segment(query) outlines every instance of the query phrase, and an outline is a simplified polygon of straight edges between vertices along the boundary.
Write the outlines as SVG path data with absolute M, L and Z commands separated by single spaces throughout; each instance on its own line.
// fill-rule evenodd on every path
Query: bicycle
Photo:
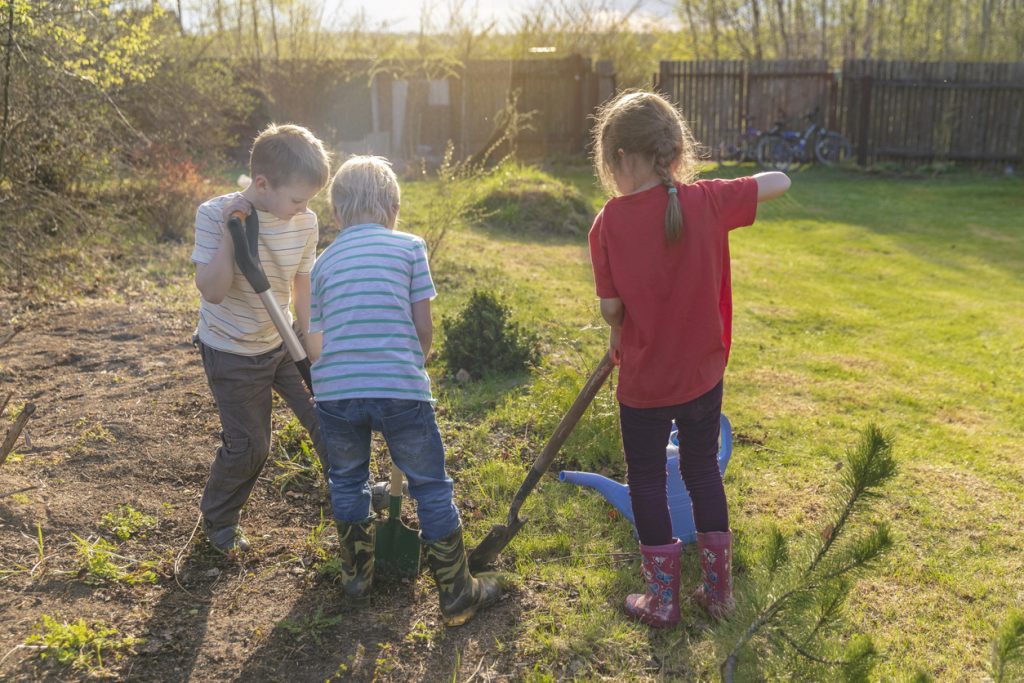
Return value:
M 805 116 L 811 124 L 803 131 L 785 130 L 782 122 L 776 122 L 772 129 L 763 135 L 757 146 L 756 157 L 762 167 L 782 171 L 788 171 L 795 163 L 800 164 L 816 160 L 824 166 L 833 166 L 847 161 L 852 155 L 852 146 L 843 134 L 825 129 L 817 123 L 820 116 L 820 108 L 816 108 L 812 113 Z
M 725 139 L 720 140 L 715 148 L 718 163 L 722 166 L 733 166 L 743 162 L 754 160 L 758 140 L 762 135 L 762 131 L 750 125 L 751 116 L 743 116 L 744 130 L 731 142 Z

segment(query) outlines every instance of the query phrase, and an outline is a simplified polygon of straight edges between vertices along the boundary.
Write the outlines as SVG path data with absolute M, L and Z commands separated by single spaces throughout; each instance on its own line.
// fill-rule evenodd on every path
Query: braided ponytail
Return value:
M 594 164 L 602 184 L 612 197 L 619 193 L 614 180 L 614 172 L 620 162 L 619 152 L 650 160 L 659 179 L 666 188 L 668 196 L 664 227 L 666 244 L 671 244 L 683 237 L 684 223 L 676 182 L 685 184 L 693 181 L 697 176 L 696 142 L 689 127 L 678 110 L 659 94 L 641 91 L 626 91 L 600 107 L 596 116 L 594 147 Z
M 662 183 L 666 187 L 668 198 L 664 223 L 666 244 L 672 244 L 679 240 L 682 236 L 684 226 L 682 212 L 674 177 L 670 169 L 671 165 L 679 155 L 680 150 L 675 142 L 671 139 L 663 139 L 658 145 L 654 159 L 654 169 Z

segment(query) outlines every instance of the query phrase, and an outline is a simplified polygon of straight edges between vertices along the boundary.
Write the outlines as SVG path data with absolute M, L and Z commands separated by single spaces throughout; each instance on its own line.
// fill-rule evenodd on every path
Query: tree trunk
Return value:
M 214 15 L 217 28 L 217 32 L 218 38 L 223 38 L 225 33 L 224 11 L 223 4 L 223 0 L 216 0 L 214 7 Z
M 756 60 L 763 60 L 763 53 L 761 37 L 760 19 L 761 21 L 760 5 L 758 0 L 751 0 L 752 25 L 754 45 L 754 55 Z
M 716 60 L 719 59 L 719 20 L 717 2 L 710 0 L 705 4 L 705 12 L 710 25 L 712 58 Z
M 182 5 L 181 0 L 176 0 L 177 20 L 180 34 L 183 38 L 185 36 L 185 32 L 183 20 Z
M 782 46 L 781 55 L 784 59 L 790 58 L 790 50 L 789 39 L 786 28 L 786 15 L 785 0 L 776 0 L 776 9 L 778 17 L 778 31 Z
M 820 0 L 820 38 L 819 59 L 828 59 L 828 42 L 827 38 L 828 32 L 828 0 Z
M 873 51 L 873 35 L 875 18 L 876 4 L 877 0 L 867 0 L 865 15 L 865 22 L 864 37 L 862 51 L 862 57 L 866 59 L 871 59 Z
M 696 24 L 693 14 L 692 0 L 685 0 L 684 4 L 691 35 L 691 48 L 693 52 L 692 58 L 696 59 L 700 57 L 700 46 Z
M 280 62 L 280 55 L 278 34 L 276 20 L 276 11 L 275 0 L 268 0 L 269 5 L 272 34 L 274 58 L 275 62 Z
M 251 0 L 251 7 L 254 49 L 254 53 L 256 73 L 259 78 L 262 75 L 261 70 L 261 50 L 259 32 L 259 23 L 258 19 L 259 11 L 257 0 Z
M 5 159 L 10 113 L 11 60 L 13 51 L 14 17 L 14 0 L 8 0 L 7 4 L 8 10 L 7 24 L 8 36 L 5 52 L 5 62 L 3 92 L 3 116 L 0 131 L 0 181 L 6 177 Z

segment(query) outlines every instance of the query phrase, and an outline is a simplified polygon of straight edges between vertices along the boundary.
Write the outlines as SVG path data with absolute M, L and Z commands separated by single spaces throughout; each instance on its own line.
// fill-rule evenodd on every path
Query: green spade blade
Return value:
M 392 464 L 389 511 L 387 519 L 378 523 L 376 531 L 375 550 L 375 573 L 401 578 L 415 578 L 419 572 L 421 546 L 418 532 L 404 525 L 401 520 L 402 486 L 402 471 Z

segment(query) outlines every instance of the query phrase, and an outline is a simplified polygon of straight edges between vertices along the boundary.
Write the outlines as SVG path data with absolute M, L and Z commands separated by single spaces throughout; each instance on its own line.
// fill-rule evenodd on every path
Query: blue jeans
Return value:
M 453 481 L 445 471 L 444 449 L 430 402 L 404 399 L 370 398 L 317 401 L 317 411 L 328 457 L 328 484 L 335 520 L 351 523 L 365 521 L 370 515 L 371 494 L 369 475 L 371 434 L 374 430 L 383 434 L 393 462 L 405 475 L 409 483 L 409 492 L 416 501 L 422 540 L 433 541 L 450 536 L 460 525 L 459 513 L 453 502 Z

